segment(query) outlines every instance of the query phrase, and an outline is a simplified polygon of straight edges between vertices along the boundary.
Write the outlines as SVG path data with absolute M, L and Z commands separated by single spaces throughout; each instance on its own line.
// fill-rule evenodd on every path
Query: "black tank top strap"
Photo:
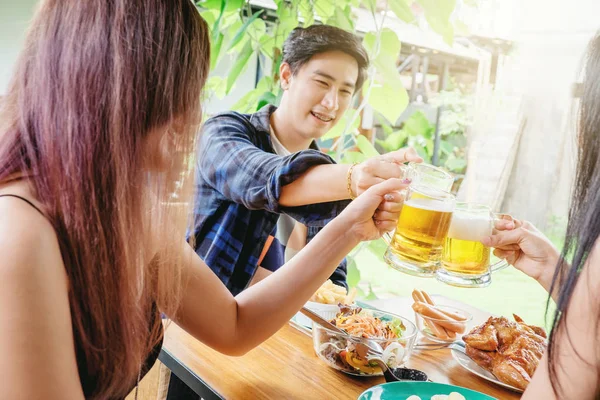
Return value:
M 45 214 L 35 205 L 29 200 L 25 198 L 18 195 L 12 194 L 0 194 L 0 197 L 12 197 L 17 198 L 25 202 L 35 209 L 36 210 L 43 216 L 47 218 Z
M 25 202 L 35 209 L 37 211 L 43 216 L 46 217 L 45 213 L 42 211 L 35 205 L 29 200 L 21 196 L 13 194 L 0 194 L 0 197 L 12 197 L 17 198 Z

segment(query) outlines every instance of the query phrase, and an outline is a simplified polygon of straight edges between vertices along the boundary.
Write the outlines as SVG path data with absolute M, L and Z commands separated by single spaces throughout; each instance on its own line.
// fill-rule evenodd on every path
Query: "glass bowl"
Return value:
M 457 315 L 464 319 L 464 321 L 460 321 L 447 319 L 438 319 L 423 315 L 415 311 L 415 318 L 417 327 L 420 333 L 426 338 L 432 341 L 440 343 L 450 343 L 460 339 L 461 335 L 466 332 L 469 323 L 472 319 L 472 315 L 465 311 L 454 307 L 441 305 L 436 305 L 435 307 L 440 310 Z M 461 328 L 458 332 L 454 332 L 449 329 L 445 329 L 444 336 L 447 332 L 450 334 L 443 337 L 438 336 L 432 328 L 434 323 L 438 328 L 450 324 Z
M 413 350 L 416 340 L 418 331 L 415 325 L 409 320 L 397 315 L 381 311 L 362 309 L 360 315 L 366 314 L 404 328 L 399 338 L 389 339 L 383 339 L 365 338 L 336 332 L 326 328 L 317 323 L 313 322 L 312 333 L 314 350 L 319 358 L 331 367 L 348 374 L 359 376 L 376 376 L 383 375 L 381 368 L 374 362 L 369 362 L 362 351 L 356 349 L 357 342 L 381 351 L 381 359 L 391 368 L 396 368 L 404 366 Z

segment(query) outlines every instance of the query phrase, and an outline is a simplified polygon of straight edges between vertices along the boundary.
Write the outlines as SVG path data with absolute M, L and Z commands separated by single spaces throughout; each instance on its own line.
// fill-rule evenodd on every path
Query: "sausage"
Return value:
M 458 333 L 464 333 L 466 328 L 466 324 L 456 321 L 442 313 L 442 312 L 433 306 L 421 302 L 413 303 L 413 309 L 424 317 L 429 318 L 435 319 L 437 321 L 430 321 L 450 331 Z

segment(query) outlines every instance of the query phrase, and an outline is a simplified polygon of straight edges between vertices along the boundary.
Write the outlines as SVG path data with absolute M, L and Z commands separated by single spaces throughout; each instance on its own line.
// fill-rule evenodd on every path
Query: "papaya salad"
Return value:
M 381 375 L 382 371 L 375 361 L 369 361 L 365 353 L 365 347 L 359 344 L 364 343 L 373 348 L 381 349 L 381 358 L 390 368 L 401 367 L 408 352 L 405 348 L 406 342 L 403 338 L 406 328 L 402 320 L 389 314 L 339 304 L 340 311 L 331 323 L 346 331 L 348 335 L 337 333 L 315 324 L 313 328 L 313 337 L 316 354 L 331 366 L 344 372 L 356 375 Z

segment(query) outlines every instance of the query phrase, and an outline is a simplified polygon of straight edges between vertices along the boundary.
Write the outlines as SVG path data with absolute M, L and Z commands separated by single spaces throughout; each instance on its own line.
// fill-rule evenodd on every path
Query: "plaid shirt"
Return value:
M 278 202 L 283 187 L 297 179 L 310 168 L 316 165 L 334 163 L 333 159 L 318 150 L 317 144 L 313 142 L 308 150 L 300 151 L 288 156 L 276 155 L 271 143 L 270 130 L 270 116 L 277 107 L 268 104 L 255 114 L 225 113 L 214 116 L 204 124 L 200 141 L 196 177 L 196 194 L 194 231 L 197 253 L 225 284 L 234 295 L 246 288 L 257 270 L 260 254 L 269 235 L 274 235 L 279 214 L 284 213 L 307 226 L 307 243 L 331 220 L 347 206 L 348 200 L 293 207 L 283 207 Z M 346 261 L 343 260 L 331 277 L 335 284 L 346 286 Z

